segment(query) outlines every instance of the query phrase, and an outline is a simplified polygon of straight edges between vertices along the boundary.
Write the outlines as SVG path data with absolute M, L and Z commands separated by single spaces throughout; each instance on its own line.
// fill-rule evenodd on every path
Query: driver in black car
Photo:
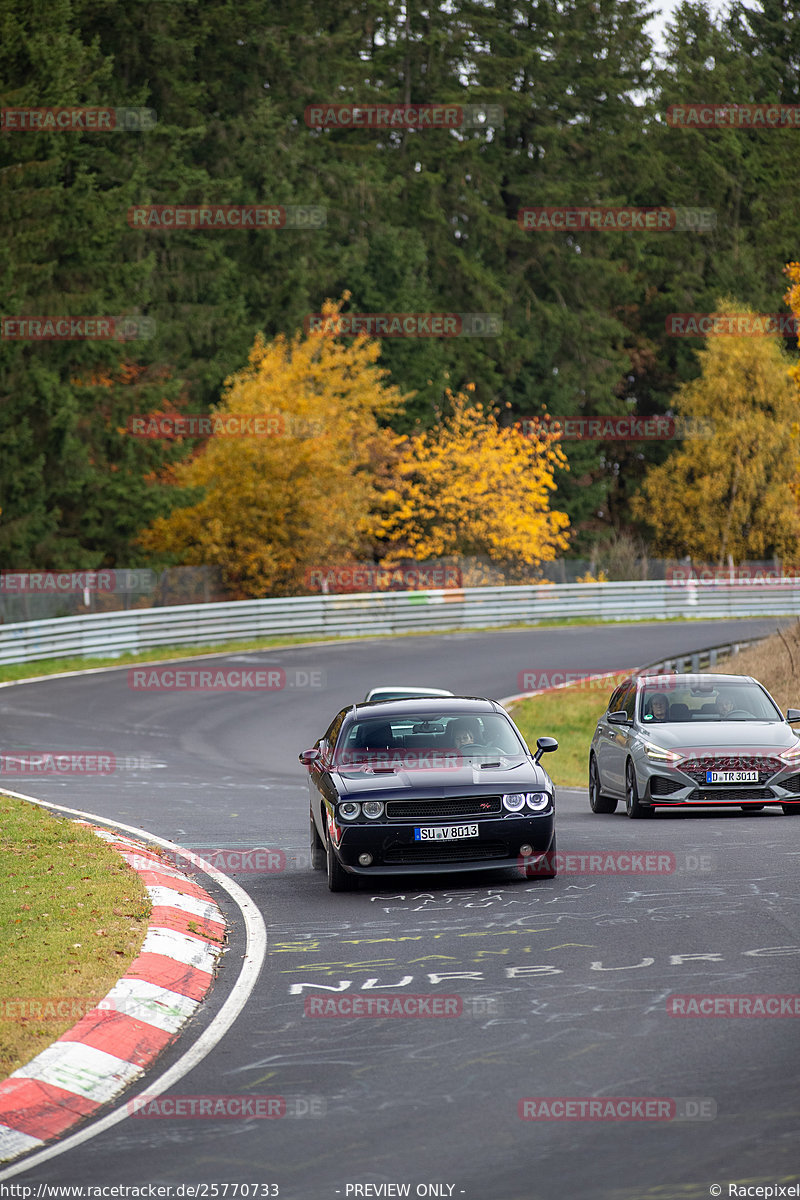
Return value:
M 449 724 L 448 732 L 452 740 L 452 745 L 457 749 L 468 748 L 478 745 L 481 741 L 481 729 L 476 719 L 468 717 L 456 718 Z

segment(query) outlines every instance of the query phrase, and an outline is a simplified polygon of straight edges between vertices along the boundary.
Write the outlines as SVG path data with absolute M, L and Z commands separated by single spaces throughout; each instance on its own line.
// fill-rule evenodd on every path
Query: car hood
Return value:
M 340 795 L 359 797 L 366 794 L 380 795 L 383 799 L 390 793 L 395 798 L 462 796 L 466 793 L 498 794 L 498 792 L 552 790 L 552 783 L 544 770 L 527 757 L 500 757 L 483 766 L 470 760 L 464 760 L 456 767 L 377 769 L 367 769 L 363 766 L 339 768 L 335 773 Z
M 784 750 L 797 744 L 798 736 L 788 724 L 778 722 L 742 721 L 738 722 L 694 722 L 659 726 L 651 725 L 636 730 L 639 736 L 663 748 L 691 752 L 726 749 L 772 752 Z

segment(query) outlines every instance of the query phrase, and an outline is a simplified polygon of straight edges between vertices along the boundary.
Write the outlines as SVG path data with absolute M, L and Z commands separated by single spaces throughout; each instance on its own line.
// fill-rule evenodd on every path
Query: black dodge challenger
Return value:
M 299 754 L 300 761 L 309 769 L 311 865 L 326 872 L 331 891 L 349 890 L 362 877 L 519 868 L 528 877 L 552 878 L 556 873 L 555 786 L 539 762 L 541 754 L 558 749 L 555 738 L 539 737 L 534 755 L 506 711 L 494 700 L 448 696 L 440 699 L 412 699 L 356 704 L 340 711 L 314 747 Z

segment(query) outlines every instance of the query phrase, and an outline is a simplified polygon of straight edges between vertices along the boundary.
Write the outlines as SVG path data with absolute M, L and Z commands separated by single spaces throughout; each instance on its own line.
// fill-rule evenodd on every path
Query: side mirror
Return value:
M 319 748 L 315 747 L 302 751 L 298 757 L 300 762 L 305 765 L 308 766 L 317 761 L 320 756 L 320 752 Z
M 624 710 L 619 710 L 608 715 L 607 719 L 610 725 L 628 725 L 632 724 L 632 721 Z
M 787 722 L 792 723 L 800 721 L 800 709 L 791 708 L 787 709 L 786 718 Z
M 558 749 L 558 742 L 556 738 L 542 736 L 537 739 L 537 752 L 534 757 L 534 761 L 538 763 L 543 753 L 553 752 Z

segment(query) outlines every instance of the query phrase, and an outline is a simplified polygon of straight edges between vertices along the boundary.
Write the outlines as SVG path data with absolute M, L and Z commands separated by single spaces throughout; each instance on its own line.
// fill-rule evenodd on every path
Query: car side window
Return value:
M 336 716 L 326 732 L 322 740 L 323 744 L 326 744 L 328 749 L 332 751 L 335 746 L 343 722 L 348 710 L 344 709 Z
M 624 711 L 631 720 L 634 712 L 636 693 L 636 686 L 635 681 L 629 681 L 616 689 L 611 698 L 608 711 L 610 713 L 620 711 Z
M 634 715 L 637 691 L 635 683 L 631 683 L 625 690 L 624 694 L 620 698 L 619 706 L 625 712 L 629 719 L 633 719 Z

